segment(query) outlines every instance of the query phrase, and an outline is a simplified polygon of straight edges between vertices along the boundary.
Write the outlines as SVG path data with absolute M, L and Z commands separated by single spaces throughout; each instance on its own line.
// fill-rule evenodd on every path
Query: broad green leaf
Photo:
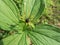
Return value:
M 36 30 L 32 30 L 28 32 L 28 34 L 31 39 L 33 44 L 36 45 L 60 45 L 60 29 L 50 25 L 46 25 L 42 24 L 44 25 L 37 25 L 35 29 Z
M 23 0 L 23 5 L 22 10 L 22 14 L 24 17 L 25 18 L 29 18 L 31 12 L 34 4 L 35 2 L 35 0 Z
M 29 44 L 29 39 L 27 37 L 26 33 L 21 33 L 23 34 L 14 34 L 10 36 L 9 36 L 6 38 L 2 39 L 3 45 L 29 45 L 30 43 Z M 1 45 L 2 45 L 1 41 L 0 44 Z
M 41 17 L 42 13 L 43 12 L 45 7 L 45 3 L 44 0 L 37 0 L 39 1 L 36 0 L 36 1 L 31 13 L 31 20 L 33 18 L 32 22 L 36 23 L 36 21 L 37 23 L 40 17 Z
M 38 17 L 38 20 L 41 15 L 45 7 L 44 0 L 23 0 L 23 5 L 22 10 L 22 14 L 25 20 L 25 18 L 30 18 L 31 20 L 35 19 L 34 22 Z
M 5 30 L 10 30 L 10 26 L 9 28 L 10 25 L 14 25 L 18 24 L 19 20 L 19 11 L 15 4 L 12 0 L 0 0 L 0 27 Z

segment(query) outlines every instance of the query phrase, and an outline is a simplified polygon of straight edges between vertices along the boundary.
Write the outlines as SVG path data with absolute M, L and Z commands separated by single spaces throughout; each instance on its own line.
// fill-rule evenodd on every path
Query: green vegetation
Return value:
M 60 12 L 59 14 L 60 10 L 60 7 L 59 9 L 60 5 L 60 0 L 0 0 L 0 45 L 60 45 L 60 28 L 58 27 L 56 26 L 58 26 L 60 22 L 59 23 L 60 19 L 60 14 L 59 16 Z

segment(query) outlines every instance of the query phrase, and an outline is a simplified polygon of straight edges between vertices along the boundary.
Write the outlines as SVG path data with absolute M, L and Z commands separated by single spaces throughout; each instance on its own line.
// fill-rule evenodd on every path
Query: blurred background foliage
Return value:
M 60 26 L 60 0 L 45 0 L 45 6 L 46 4 L 45 9 L 42 15 L 43 15 L 40 19 L 40 23 L 44 23 L 53 25 Z

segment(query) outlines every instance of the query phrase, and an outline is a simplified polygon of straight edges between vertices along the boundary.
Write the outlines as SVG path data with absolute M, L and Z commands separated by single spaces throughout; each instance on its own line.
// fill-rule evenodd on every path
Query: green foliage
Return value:
M 0 40 L 0 45 L 60 45 L 60 28 L 57 28 L 57 27 L 46 24 L 38 24 L 39 20 L 39 19 L 42 15 L 42 12 L 46 11 L 43 9 L 47 8 L 45 7 L 47 3 L 48 4 L 50 3 L 48 2 L 49 0 L 48 1 L 46 0 L 0 0 L 0 30 L 4 30 L 7 36 L 6 36 Z M 0 37 L 2 37 L 1 35 Z
M 48 1 L 45 0 L 46 4 L 45 2 L 46 6 L 45 4 L 45 9 L 43 13 L 41 19 L 40 17 L 40 22 L 43 23 L 48 24 L 59 25 L 60 21 L 60 12 L 59 14 L 60 10 L 60 5 L 59 0 L 46 0 Z

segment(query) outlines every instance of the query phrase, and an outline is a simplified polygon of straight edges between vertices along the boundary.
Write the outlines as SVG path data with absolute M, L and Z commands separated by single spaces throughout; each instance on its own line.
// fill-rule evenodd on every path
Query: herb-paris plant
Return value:
M 44 11 L 45 5 L 44 0 L 20 0 L 21 3 L 20 4 L 19 8 L 18 8 L 13 0 L 0 0 L 0 28 L 6 31 L 9 31 L 10 33 L 10 35 L 5 38 L 4 37 L 1 41 L 0 39 L 0 45 L 60 45 L 60 29 L 54 26 L 49 25 L 45 24 L 38 24 L 39 18 L 40 18 L 43 11 Z M 1 42 L 2 40 L 2 44 Z

